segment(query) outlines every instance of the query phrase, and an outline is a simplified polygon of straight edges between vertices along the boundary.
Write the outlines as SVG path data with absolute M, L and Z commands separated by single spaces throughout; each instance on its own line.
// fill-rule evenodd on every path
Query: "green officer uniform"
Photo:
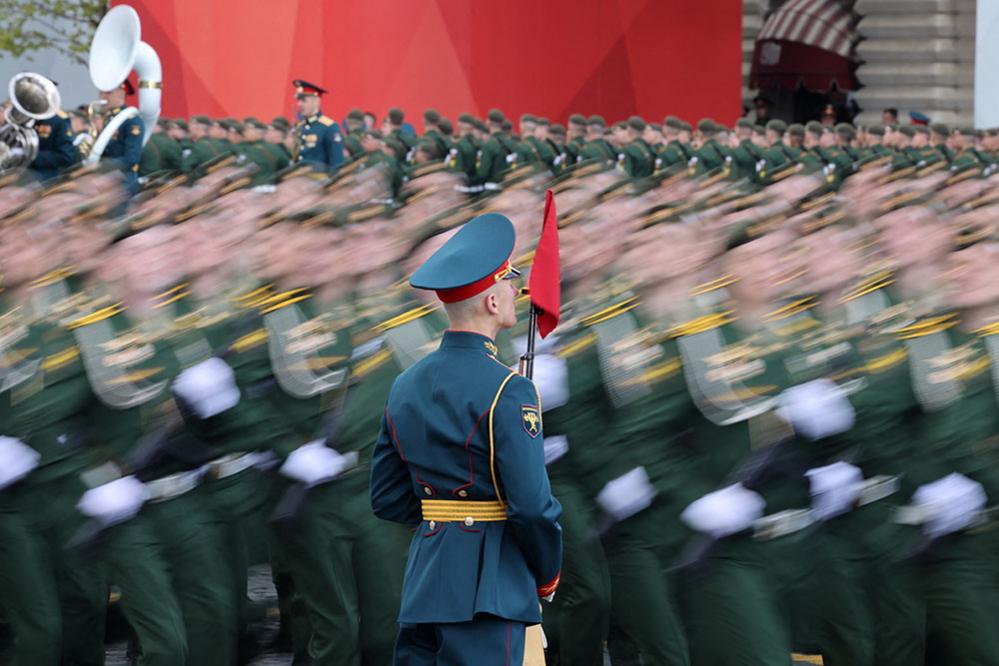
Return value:
M 146 176 L 152 173 L 163 170 L 180 170 L 182 165 L 182 149 L 178 142 L 171 137 L 163 130 L 152 134 L 149 140 L 143 148 L 139 164 L 139 176 Z
M 87 448 L 93 447 L 89 425 L 95 401 L 87 381 L 76 341 L 65 323 L 89 304 L 88 295 L 80 289 L 80 277 L 68 269 L 59 269 L 35 280 L 30 287 L 30 299 L 19 307 L 7 307 L 0 323 L 3 333 L 4 386 L 0 398 L 3 436 L 18 438 L 38 454 L 37 466 L 23 481 L 0 489 L 0 584 L 3 588 L 0 604 L 13 635 L 13 664 L 61 664 L 100 665 L 104 660 L 103 638 L 108 586 L 103 565 L 77 548 L 66 548 L 84 522 L 75 505 L 86 488 L 78 476 L 91 462 Z
M 629 127 L 640 135 L 624 148 L 624 170 L 631 178 L 640 178 L 652 175 L 655 170 L 656 153 L 650 145 L 640 137 L 645 128 L 645 121 L 634 115 L 629 121 Z

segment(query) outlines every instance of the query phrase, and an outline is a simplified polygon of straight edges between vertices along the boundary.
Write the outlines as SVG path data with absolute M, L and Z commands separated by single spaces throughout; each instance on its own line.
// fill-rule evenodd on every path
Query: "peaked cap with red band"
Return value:
M 520 275 L 510 262 L 515 240 L 515 230 L 510 220 L 502 214 L 488 212 L 469 221 L 422 265 L 414 273 L 410 279 L 410 285 L 417 289 L 433 290 L 444 303 L 451 303 L 465 300 L 483 292 L 499 281 Z
M 316 85 L 300 79 L 297 79 L 293 81 L 296 91 L 296 96 L 307 95 L 312 95 L 321 96 L 329 91 Z

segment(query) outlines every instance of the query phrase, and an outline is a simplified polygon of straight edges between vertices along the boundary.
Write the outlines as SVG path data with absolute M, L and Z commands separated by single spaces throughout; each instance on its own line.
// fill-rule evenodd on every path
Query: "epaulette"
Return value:
M 719 328 L 736 320 L 732 311 L 723 311 L 725 312 L 713 313 L 699 317 L 687 322 L 673 326 L 667 332 L 669 337 L 676 338 L 695 334 Z
M 802 226 L 804 233 L 812 233 L 833 225 L 847 218 L 847 211 L 838 208 L 833 210 L 824 212 L 817 213 L 815 219 L 805 222 Z
M 885 165 L 891 161 L 891 155 L 884 155 L 863 161 L 859 165 L 859 171 L 865 171 L 873 168 L 877 168 Z
M 170 304 L 174 303 L 190 295 L 189 287 L 189 283 L 183 283 L 172 288 L 153 297 L 154 304 L 154 308 L 158 309 Z
M 579 337 L 571 342 L 561 347 L 557 351 L 558 358 L 569 358 L 579 353 L 592 346 L 597 340 L 596 335 L 589 333 Z
M 973 167 L 971 168 L 967 168 L 957 172 L 947 178 L 945 182 L 945 186 L 950 186 L 971 178 L 976 177 L 981 175 L 981 171 L 978 169 Z
M 842 298 L 841 302 L 846 302 L 851 301 L 878 290 L 885 288 L 894 282 L 894 277 L 890 271 L 884 271 L 862 281 Z
M 40 277 L 33 280 L 30 284 L 30 288 L 41 288 L 55 284 L 74 275 L 76 271 L 73 267 L 61 267 L 51 271 Z
M 438 308 L 432 305 L 422 305 L 391 318 L 374 326 L 374 329 L 379 332 L 383 332 L 410 322 L 423 317 L 429 314 Z
M 635 308 L 639 303 L 638 297 L 631 297 L 627 299 L 604 309 L 594 314 L 581 319 L 580 324 L 585 327 L 590 327 L 596 324 L 606 321 Z
M 56 115 L 61 118 L 66 119 L 70 118 L 69 117 L 69 113 L 68 115 L 64 110 L 60 109 L 59 108 Z
M 818 301 L 813 297 L 810 296 L 797 299 L 763 316 L 764 320 L 773 322 L 781 320 L 803 313 L 816 306 Z
M 880 204 L 880 209 L 882 213 L 891 212 L 917 201 L 921 199 L 922 195 L 915 191 L 904 191 L 888 199 Z
M 322 115 L 318 118 L 318 122 L 326 126 L 330 126 L 334 125 L 334 120 L 328 116 Z
M 953 327 L 959 323 L 956 314 L 948 314 L 946 315 L 925 318 L 897 330 L 896 334 L 898 338 L 904 340 L 922 337 L 947 330 Z
M 923 177 L 945 168 L 949 168 L 949 164 L 943 159 L 918 169 L 916 173 L 917 177 Z
M 310 228 L 327 225 L 333 222 L 336 217 L 336 212 L 331 210 L 327 211 L 324 211 L 307 218 L 302 223 L 303 227 Z
M 242 353 L 267 341 L 270 336 L 265 328 L 259 328 L 240 337 L 231 345 L 230 349 L 238 353 Z
M 881 356 L 872 359 L 864 364 L 863 371 L 869 374 L 877 374 L 897 365 L 906 360 L 908 355 L 907 351 L 904 347 L 900 347 L 889 352 Z
M 835 197 L 836 193 L 831 191 L 802 201 L 797 208 L 802 211 L 808 211 L 822 206 L 832 201 Z
M 45 357 L 41 363 L 42 370 L 49 372 L 53 371 L 71 362 L 79 357 L 80 353 L 79 349 L 75 344 L 61 351 Z
M 424 176 L 446 170 L 447 166 L 442 162 L 433 162 L 414 167 L 410 172 L 411 179 L 415 179 Z
M 298 288 L 272 295 L 260 302 L 257 306 L 262 314 L 266 314 L 288 306 L 311 298 L 312 294 L 303 288 Z
M 126 310 L 120 302 L 112 305 L 102 308 L 94 312 L 76 319 L 67 324 L 67 328 L 71 330 L 79 328 L 108 319 Z
M 706 294 L 730 286 L 736 282 L 738 278 L 732 275 L 725 275 L 708 282 L 698 285 L 689 291 L 691 296 L 697 296 Z
M 348 223 L 355 223 L 367 221 L 375 218 L 385 213 L 386 209 L 385 205 L 381 204 L 368 206 L 354 210 L 347 214 L 346 218 Z

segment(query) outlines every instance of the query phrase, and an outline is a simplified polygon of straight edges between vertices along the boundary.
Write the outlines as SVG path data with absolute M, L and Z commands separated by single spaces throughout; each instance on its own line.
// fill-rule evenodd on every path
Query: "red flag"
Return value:
M 557 216 L 552 191 L 547 190 L 541 237 L 538 243 L 529 277 L 529 288 L 531 301 L 537 312 L 538 331 L 543 339 L 557 326 L 559 321 L 561 300 L 560 269 Z

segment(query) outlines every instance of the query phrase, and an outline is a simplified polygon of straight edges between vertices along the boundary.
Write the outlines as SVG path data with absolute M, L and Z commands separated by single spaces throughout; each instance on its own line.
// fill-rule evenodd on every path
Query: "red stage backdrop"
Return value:
M 141 16 L 143 38 L 157 50 L 164 64 L 163 116 L 172 117 L 202 113 L 214 116 L 291 116 L 294 102 L 291 78 L 301 78 L 329 89 L 323 111 L 339 120 L 352 106 L 372 111 L 380 118 L 392 105 L 404 108 L 408 121 L 421 128 L 423 109 L 433 106 L 452 120 L 465 111 L 480 115 L 497 106 L 511 118 L 528 111 L 564 123 L 570 113 L 601 113 L 610 123 L 636 113 L 658 123 L 668 113 L 693 122 L 704 115 L 729 124 L 741 114 L 741 0 L 417 0 L 129 0 Z

